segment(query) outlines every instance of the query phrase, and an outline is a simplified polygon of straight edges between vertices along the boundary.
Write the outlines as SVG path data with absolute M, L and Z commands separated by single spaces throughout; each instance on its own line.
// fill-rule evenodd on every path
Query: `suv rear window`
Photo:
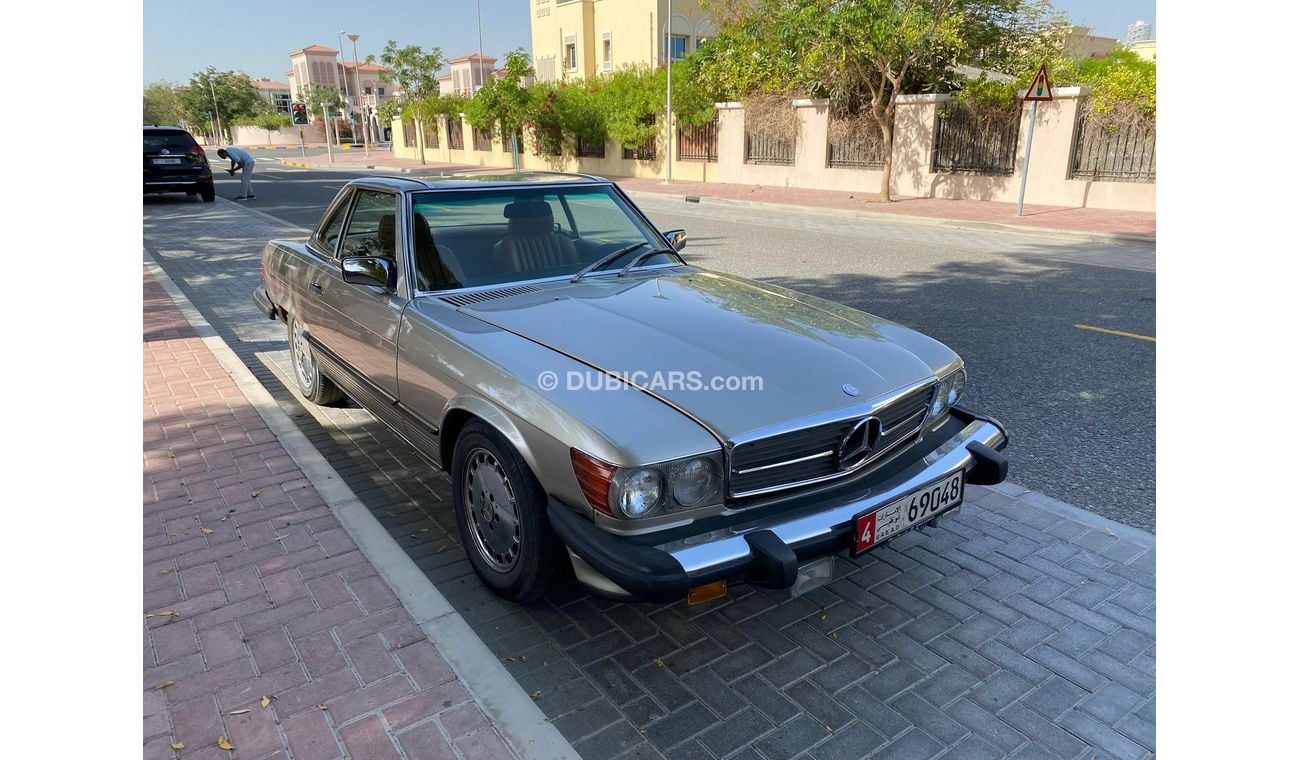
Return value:
M 175 130 L 144 130 L 143 145 L 145 151 L 158 150 L 164 148 L 187 150 L 197 144 L 192 136 L 187 132 Z

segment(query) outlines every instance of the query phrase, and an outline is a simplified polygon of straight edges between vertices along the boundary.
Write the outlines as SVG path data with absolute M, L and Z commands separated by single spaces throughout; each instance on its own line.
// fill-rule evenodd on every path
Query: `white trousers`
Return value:
M 248 196 L 252 194 L 251 189 L 251 179 L 255 161 L 249 161 L 242 167 L 241 178 L 242 182 L 241 187 L 241 196 Z

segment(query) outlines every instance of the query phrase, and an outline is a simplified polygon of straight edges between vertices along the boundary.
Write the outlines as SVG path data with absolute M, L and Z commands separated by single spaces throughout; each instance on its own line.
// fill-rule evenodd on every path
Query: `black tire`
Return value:
M 213 202 L 215 199 L 215 188 L 206 188 L 199 191 L 199 194 L 204 202 Z
M 318 405 L 329 405 L 337 403 L 347 396 L 320 370 L 311 347 L 307 341 L 305 330 L 295 318 L 290 318 L 287 323 L 288 337 L 292 370 L 301 394 L 309 400 Z
M 452 459 L 451 474 L 453 500 L 461 541 L 471 564 L 480 578 L 496 594 L 519 603 L 535 602 L 549 591 L 562 569 L 563 546 L 554 533 L 547 517 L 545 492 L 527 465 L 504 437 L 481 421 L 473 420 L 465 425 L 457 439 Z M 484 496 L 485 491 L 507 495 L 514 499 L 503 509 Z M 517 548 L 511 561 L 507 561 L 510 552 L 499 549 L 510 541 L 503 536 L 513 534 Z M 514 526 L 510 526 L 508 513 L 512 509 L 516 519 Z M 492 519 L 486 517 L 484 507 L 491 507 Z

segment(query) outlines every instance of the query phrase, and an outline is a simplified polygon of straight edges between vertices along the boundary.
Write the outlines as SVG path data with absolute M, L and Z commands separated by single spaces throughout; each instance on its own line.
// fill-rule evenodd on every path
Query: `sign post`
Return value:
M 1025 154 L 1021 172 L 1021 180 L 1017 206 L 1017 216 L 1023 216 L 1023 206 L 1032 147 L 1032 143 L 1036 119 L 1037 104 L 1041 101 L 1046 101 L 1050 102 L 1053 98 L 1045 63 L 1039 69 L 1023 100 L 1032 103 L 1029 128 L 1027 136 Z
M 330 164 L 334 164 L 331 142 L 330 129 L 333 118 L 333 110 L 327 107 L 324 108 L 325 120 L 325 139 L 327 150 L 328 160 Z M 335 134 L 337 137 L 337 125 L 335 125 Z

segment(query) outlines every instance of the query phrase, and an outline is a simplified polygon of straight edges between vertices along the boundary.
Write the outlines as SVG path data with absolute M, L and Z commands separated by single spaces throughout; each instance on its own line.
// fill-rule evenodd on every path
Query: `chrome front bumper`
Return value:
M 568 545 L 578 579 L 591 589 L 608 596 L 664 602 L 683 598 L 691 587 L 718 580 L 743 581 L 775 589 L 792 586 L 799 564 L 850 548 L 853 518 L 883 507 L 927 483 L 959 470 L 966 470 L 968 484 L 989 485 L 1005 479 L 1007 460 L 999 453 L 1008 443 L 1007 431 L 995 420 L 955 409 L 965 427 L 921 459 L 883 481 L 834 490 L 832 495 L 815 495 L 771 515 L 651 546 L 641 545 L 605 533 L 553 499 L 549 510 L 556 533 Z

